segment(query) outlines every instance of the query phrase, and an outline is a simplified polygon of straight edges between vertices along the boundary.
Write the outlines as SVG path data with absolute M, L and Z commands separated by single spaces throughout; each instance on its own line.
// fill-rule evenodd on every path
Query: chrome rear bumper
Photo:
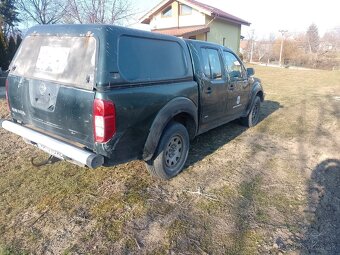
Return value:
M 11 121 L 5 120 L 0 119 L 0 123 L 1 127 L 9 131 L 22 137 L 31 144 L 36 146 L 42 150 L 52 155 L 64 160 L 70 161 L 79 165 L 86 166 L 91 168 L 95 168 L 104 165 L 104 156 L 100 155 L 94 153 L 59 140 L 51 137 L 47 135 L 15 123 Z

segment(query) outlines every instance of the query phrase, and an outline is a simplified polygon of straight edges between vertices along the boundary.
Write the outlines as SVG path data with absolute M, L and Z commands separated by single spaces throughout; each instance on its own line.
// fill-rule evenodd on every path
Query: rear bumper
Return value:
M 15 123 L 11 121 L 5 120 L 0 119 L 0 123 L 1 127 L 9 131 L 22 137 L 31 144 L 36 146 L 41 149 L 51 154 L 61 159 L 65 160 L 70 161 L 79 165 L 86 166 L 91 168 L 95 168 L 104 165 L 104 156 L 100 155 L 94 153 L 59 140 L 51 137 L 47 135 Z

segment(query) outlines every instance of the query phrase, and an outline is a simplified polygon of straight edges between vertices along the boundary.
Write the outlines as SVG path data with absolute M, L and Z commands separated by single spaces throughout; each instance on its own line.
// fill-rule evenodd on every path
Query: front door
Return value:
M 223 63 L 219 53 L 219 48 L 210 48 L 202 47 L 201 49 L 203 76 L 201 84 L 201 97 L 202 101 L 201 114 L 201 120 L 202 128 L 209 128 L 207 125 L 211 126 L 218 122 L 222 122 L 225 115 L 226 108 L 228 95 L 227 94 L 227 83 L 226 78 L 222 69 Z
M 228 92 L 228 104 L 227 109 L 228 115 L 241 115 L 246 109 L 250 94 L 250 86 L 247 75 L 246 70 L 243 65 L 241 61 L 237 58 L 235 54 L 229 51 L 223 51 L 224 60 L 225 64 L 225 69 L 227 74 L 229 78 Z

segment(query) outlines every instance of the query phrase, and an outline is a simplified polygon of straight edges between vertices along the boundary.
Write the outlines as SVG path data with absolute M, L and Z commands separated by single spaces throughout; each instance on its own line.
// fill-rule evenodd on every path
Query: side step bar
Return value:
M 102 166 L 104 163 L 104 156 L 96 154 L 75 146 L 51 137 L 47 135 L 43 134 L 39 132 L 15 123 L 11 121 L 5 120 L 0 119 L 0 123 L 1 127 L 9 131 L 22 137 L 31 144 L 36 146 L 42 150 L 51 154 L 61 159 L 70 161 L 78 164 L 83 166 L 87 166 L 91 168 L 96 168 Z

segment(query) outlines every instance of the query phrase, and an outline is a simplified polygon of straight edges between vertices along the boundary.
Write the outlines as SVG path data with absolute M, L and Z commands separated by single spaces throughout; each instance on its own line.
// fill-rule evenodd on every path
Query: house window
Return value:
M 191 15 L 192 13 L 192 8 L 186 5 L 182 4 L 180 6 L 180 15 Z
M 167 8 L 162 11 L 162 17 L 171 17 L 172 15 L 172 6 L 168 6 Z
M 223 46 L 226 46 L 226 39 L 227 38 L 223 37 Z

